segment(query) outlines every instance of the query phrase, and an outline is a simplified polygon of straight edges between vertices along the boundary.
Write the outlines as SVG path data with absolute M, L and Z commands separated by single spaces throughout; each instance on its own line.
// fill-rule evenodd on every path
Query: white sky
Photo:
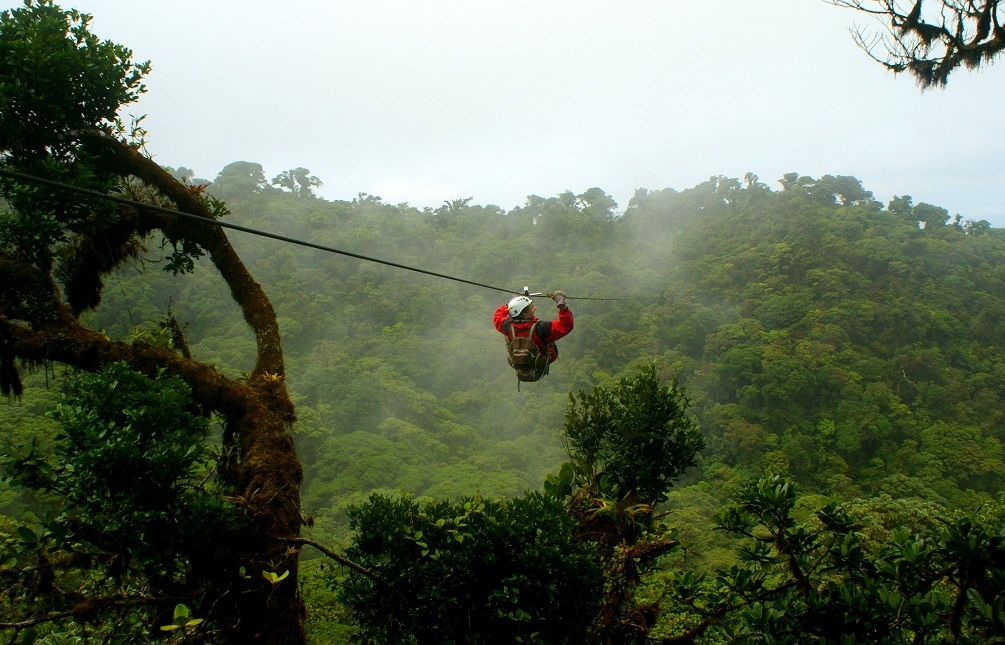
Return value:
M 894 77 L 855 46 L 848 29 L 857 24 L 873 27 L 866 16 L 811 0 L 287 0 L 63 0 L 60 4 L 94 14 L 93 32 L 134 49 L 135 59 L 153 61 L 147 94 L 129 114 L 148 114 L 149 149 L 161 165 L 185 166 L 211 181 L 226 164 L 238 160 L 262 163 L 268 178 L 303 165 L 324 182 L 322 197 L 348 200 L 363 192 L 422 207 L 464 197 L 509 209 L 523 204 L 528 194 L 548 196 L 600 186 L 625 208 L 636 187 L 688 189 L 714 175 L 740 178 L 752 171 L 775 191 L 783 173 L 854 175 L 885 204 L 896 193 L 1005 228 L 1005 123 L 996 112 L 1005 102 L 1005 62 L 981 72 L 956 71 L 946 89 L 922 93 L 908 76 Z M 0 0 L 0 9 L 21 4 Z

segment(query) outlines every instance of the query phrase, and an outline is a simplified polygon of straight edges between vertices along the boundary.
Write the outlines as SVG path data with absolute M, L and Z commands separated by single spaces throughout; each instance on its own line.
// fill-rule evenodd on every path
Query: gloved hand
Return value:
M 560 307 L 566 306 L 566 296 L 564 292 L 560 291 L 556 291 L 551 294 L 552 299 L 555 301 L 557 306 Z

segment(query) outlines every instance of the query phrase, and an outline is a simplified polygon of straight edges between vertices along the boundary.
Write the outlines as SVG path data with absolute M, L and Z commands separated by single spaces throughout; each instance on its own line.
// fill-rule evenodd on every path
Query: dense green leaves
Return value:
M 347 512 L 355 532 L 348 556 L 369 569 L 368 576 L 353 572 L 339 593 L 356 612 L 366 642 L 512 642 L 555 643 L 604 642 L 644 637 L 647 629 L 637 623 L 644 611 L 633 598 L 642 572 L 678 545 L 674 533 L 653 521 L 654 504 L 693 462 L 703 440 L 684 413 L 686 401 L 675 385 L 663 386 L 651 364 L 634 377 L 573 397 L 568 413 L 565 434 L 573 461 L 545 479 L 544 494 L 534 492 L 513 499 L 465 498 L 457 504 L 442 502 L 417 503 L 407 497 L 393 499 L 378 494 Z
M 559 499 L 533 492 L 513 499 L 465 498 L 456 503 L 442 502 L 420 503 L 408 497 L 372 496 L 367 503 L 349 510 L 350 524 L 357 534 L 345 555 L 370 570 L 370 577 L 350 570 L 348 579 L 339 586 L 339 595 L 353 610 L 365 643 L 577 643 L 584 638 L 602 589 L 599 566 L 592 560 L 590 547 L 575 540 L 575 524 Z
M 843 204 L 856 186 L 797 177 L 792 189 L 775 193 L 760 184 L 717 179 L 684 191 L 639 192 L 624 216 L 610 218 L 581 212 L 604 200 L 592 195 L 534 198 L 511 214 L 459 200 L 427 212 L 364 195 L 351 202 L 305 200 L 269 187 L 258 164 L 238 164 L 218 180 L 239 223 L 477 280 L 554 285 L 573 295 L 638 295 L 640 302 L 604 303 L 573 299 L 577 329 L 561 342 L 561 358 L 547 378 L 523 394 L 511 387 L 501 343 L 488 322 L 496 303 L 491 294 L 366 263 L 279 248 L 249 237 L 238 240 L 256 275 L 274 294 L 290 356 L 287 381 L 300 407 L 296 434 L 306 466 L 305 499 L 319 536 L 342 535 L 346 507 L 364 501 L 371 490 L 458 498 L 471 493 L 520 495 L 557 471 L 563 455 L 557 436 L 567 392 L 603 387 L 607 394 L 576 398 L 578 408 L 608 425 L 643 393 L 638 389 L 612 395 L 620 380 L 655 360 L 687 386 L 688 411 L 709 445 L 670 496 L 671 514 L 662 520 L 686 538 L 688 565 L 708 575 L 737 563 L 723 533 L 711 534 L 708 523 L 734 482 L 766 470 L 791 477 L 810 492 L 850 499 L 884 494 L 948 505 L 976 505 L 1001 488 L 1001 402 L 1005 279 L 1002 240 L 994 228 L 975 236 L 946 223 L 919 228 L 908 197 L 883 210 L 864 195 Z M 169 299 L 195 353 L 236 376 L 253 368 L 247 356 L 254 339 L 242 328 L 240 315 L 212 296 L 211 271 L 198 262 L 187 282 L 121 277 L 94 319 L 114 336 L 132 336 L 128 311 L 157 311 Z M 650 455 L 653 471 L 624 471 L 661 487 L 658 454 L 673 454 L 670 432 L 649 449 L 630 424 L 620 424 L 627 432 L 618 445 Z M 627 501 L 609 517 L 627 520 L 629 508 L 647 529 L 647 515 Z M 527 258 L 514 264 L 500 240 L 527 250 Z M 602 457 L 601 444 L 583 435 L 584 447 Z M 661 385 L 683 405 L 682 387 Z M 604 477 L 609 504 L 616 478 Z M 649 406 L 653 419 L 673 409 Z M 595 474 L 615 472 L 599 461 Z
M 64 10 L 53 4 L 52 0 L 39 0 L 22 8 L 4 11 L 0 16 L 0 150 L 7 151 L 16 146 L 18 154 L 37 154 L 47 147 L 60 147 L 59 136 L 68 130 L 93 127 L 97 125 L 111 126 L 117 118 L 120 106 L 135 101 L 145 90 L 141 80 L 149 70 L 149 63 L 136 64 L 131 61 L 132 51 L 120 45 L 101 40 L 88 30 L 90 16 L 75 10 Z
M 180 574 L 189 569 L 185 557 L 206 558 L 224 546 L 210 538 L 237 523 L 237 518 L 216 492 L 203 487 L 214 458 L 204 443 L 209 432 L 209 420 L 194 411 L 188 387 L 177 378 L 149 379 L 121 364 L 112 364 L 95 374 L 81 375 L 68 381 L 63 397 L 54 407 L 53 416 L 62 429 L 55 439 L 56 451 L 50 460 L 44 460 L 33 443 L 8 455 L 5 475 L 29 487 L 57 495 L 64 503 L 65 522 L 84 539 L 129 559 L 149 571 Z
M 703 518 L 711 515 L 731 482 L 771 469 L 822 495 L 922 497 L 952 505 L 975 505 L 1002 486 L 1001 428 L 1005 315 L 1005 248 L 996 228 L 971 236 L 949 224 L 920 229 L 909 197 L 897 198 L 886 211 L 864 198 L 844 206 L 834 185 L 823 186 L 820 200 L 810 194 L 817 179 L 796 176 L 801 188 L 774 192 L 756 181 L 746 185 L 719 178 L 685 190 L 639 191 L 627 211 L 567 244 L 530 222 L 539 218 L 579 219 L 588 195 L 535 198 L 510 214 L 461 199 L 430 211 L 388 204 L 369 194 L 348 202 L 303 200 L 269 187 L 260 166 L 243 163 L 220 176 L 220 191 L 231 178 L 247 176 L 247 186 L 228 201 L 236 222 L 489 283 L 554 285 L 574 296 L 637 296 L 641 301 L 612 303 L 572 299 L 577 329 L 561 342 L 561 359 L 531 393 L 517 393 L 508 378 L 502 344 L 488 322 L 497 302 L 491 293 L 345 258 L 293 250 L 247 236 L 237 240 L 256 274 L 274 295 L 290 357 L 287 380 L 301 411 L 297 435 L 306 467 L 304 490 L 308 511 L 326 531 L 338 531 L 345 507 L 375 489 L 457 497 L 474 492 L 516 494 L 535 487 L 563 461 L 558 434 L 568 393 L 612 384 L 652 361 L 677 375 L 708 445 L 681 490 L 689 490 L 699 477 L 713 477 L 705 489 L 680 502 Z M 246 356 L 254 339 L 242 328 L 240 314 L 213 295 L 212 272 L 198 264 L 187 283 L 117 278 L 123 288 L 109 291 L 96 323 L 120 338 L 132 334 L 127 311 L 151 311 L 170 300 L 195 353 L 236 376 L 253 368 Z M 506 248 L 527 252 L 514 263 Z
M 590 393 L 582 392 L 572 396 L 566 417 L 565 434 L 574 466 L 584 482 L 599 482 L 599 488 L 614 496 L 629 496 L 651 505 L 664 500 L 668 490 L 687 468 L 695 465 L 697 453 L 705 447 L 704 439 L 685 412 L 688 402 L 675 379 L 667 385 L 660 382 L 654 364 L 640 367 L 638 376 L 622 378 L 613 388 L 596 387 Z
M 732 642 L 763 643 L 887 643 L 996 642 L 1005 636 L 1000 600 L 1005 590 L 1005 525 L 978 521 L 972 516 L 939 517 L 916 506 L 909 515 L 896 516 L 896 503 L 881 514 L 878 506 L 831 503 L 820 509 L 810 521 L 798 522 L 792 513 L 797 500 L 793 484 L 777 476 L 750 482 L 738 491 L 736 500 L 717 517 L 720 528 L 747 538 L 740 550 L 741 564 L 709 580 L 689 574 L 676 575 L 671 586 L 677 600 L 706 618 L 703 626 L 721 623 Z M 902 501 L 900 512 L 908 510 Z
M 124 639 L 143 643 L 149 623 L 172 618 L 167 609 L 181 600 L 204 611 L 207 591 L 231 577 L 246 556 L 245 548 L 234 539 L 247 520 L 223 499 L 216 476 L 216 456 L 206 448 L 210 422 L 194 408 L 188 386 L 176 377 L 148 378 L 116 362 L 93 374 L 82 374 L 69 379 L 51 415 L 59 425 L 51 455 L 33 438 L 26 445 L 11 448 L 4 458 L 4 478 L 37 492 L 48 512 L 30 526 L 4 527 L 2 532 L 17 538 L 16 557 L 3 561 L 12 552 L 4 544 L 0 560 L 7 585 L 4 601 L 12 603 L 7 616 L 39 620 L 46 634 L 58 634 L 73 621 L 97 625 L 98 633 L 121 631 Z M 187 618 L 176 625 L 190 631 L 203 621 Z M 209 604 L 221 607 L 221 598 L 213 598 Z

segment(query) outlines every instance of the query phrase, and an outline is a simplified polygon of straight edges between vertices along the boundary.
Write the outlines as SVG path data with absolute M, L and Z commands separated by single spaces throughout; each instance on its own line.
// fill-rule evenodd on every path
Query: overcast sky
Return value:
M 262 0 L 62 0 L 61 5 L 92 13 L 94 33 L 132 48 L 137 60 L 152 60 L 147 95 L 127 112 L 147 115 L 149 150 L 162 165 L 185 166 L 209 180 L 232 161 L 259 162 L 270 179 L 285 169 L 305 166 L 325 183 L 319 194 L 329 199 L 351 199 L 361 192 L 422 207 L 464 197 L 509 209 L 523 204 L 528 194 L 548 196 L 600 186 L 625 208 L 637 187 L 687 189 L 715 175 L 740 178 L 750 171 L 775 190 L 784 173 L 854 175 L 883 202 L 902 194 L 1005 228 L 1005 122 L 998 113 L 1005 93 L 1005 62 L 981 72 L 956 71 L 947 89 L 921 92 L 907 76 L 894 77 L 857 48 L 848 32 L 855 24 L 874 29 L 867 17 L 814 0 Z M 3 8 L 21 3 L 0 0 Z

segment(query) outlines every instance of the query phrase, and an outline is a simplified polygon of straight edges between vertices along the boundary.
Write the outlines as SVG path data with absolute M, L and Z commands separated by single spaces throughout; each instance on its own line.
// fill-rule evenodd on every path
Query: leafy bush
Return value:
M 673 576 L 669 587 L 680 605 L 705 618 L 689 628 L 695 635 L 724 618 L 725 633 L 732 643 L 969 643 L 1002 642 L 1005 637 L 1005 533 L 1000 521 L 961 514 L 952 517 L 924 516 L 924 511 L 908 526 L 885 529 L 890 498 L 871 511 L 868 504 L 826 504 L 809 522 L 797 523 L 791 514 L 797 498 L 794 484 L 780 476 L 771 476 L 752 481 L 739 490 L 735 499 L 717 518 L 719 528 L 745 538 L 738 550 L 742 562 L 710 579 L 684 571 Z
M 668 491 L 687 468 L 695 465 L 698 452 L 705 447 L 705 440 L 685 412 L 689 404 L 675 378 L 667 386 L 658 379 L 655 366 L 651 364 L 641 368 L 635 377 L 622 379 L 612 388 L 595 387 L 590 393 L 570 394 L 570 402 L 566 416 L 565 433 L 574 467 L 580 479 L 591 485 L 598 483 L 601 490 L 619 497 L 631 496 L 637 501 L 654 504 L 664 500 Z
M 210 422 L 193 407 L 188 386 L 178 378 L 162 374 L 150 379 L 120 363 L 106 365 L 100 372 L 72 377 L 51 413 L 60 426 L 53 455 L 47 454 L 33 441 L 6 454 L 4 478 L 44 493 L 62 504 L 59 515 L 47 517 L 36 527 L 16 527 L 16 553 L 2 553 L 10 600 L 19 604 L 19 611 L 51 629 L 76 629 L 72 621 L 96 623 L 142 642 L 151 622 L 178 621 L 178 601 L 190 603 L 201 613 L 208 581 L 222 582 L 237 573 L 244 550 L 232 533 L 245 522 L 213 487 L 213 455 L 206 445 Z M 203 621 L 185 614 L 181 626 L 197 625 Z M 209 597 L 217 608 L 221 599 Z
M 521 498 L 507 499 L 467 498 L 456 504 L 444 501 L 420 503 L 409 497 L 372 496 L 367 503 L 350 508 L 349 517 L 357 536 L 345 556 L 367 568 L 371 577 L 354 570 L 339 590 L 340 599 L 354 610 L 365 643 L 472 643 L 576 643 L 583 638 L 593 618 L 602 586 L 600 570 L 593 560 L 590 547 L 574 540 L 574 522 L 559 499 L 532 491 Z
M 175 560 L 180 549 L 193 555 L 219 546 L 205 534 L 208 528 L 231 522 L 231 512 L 222 497 L 201 488 L 195 476 L 208 468 L 212 457 L 204 442 L 209 433 L 209 419 L 198 414 L 191 403 L 188 386 L 176 377 L 160 376 L 152 380 L 122 364 L 111 364 L 95 374 L 83 374 L 69 381 L 62 399 L 52 412 L 62 428 L 55 454 L 58 460 L 45 480 L 52 491 L 63 495 L 70 508 L 68 514 L 79 527 L 85 527 L 107 546 L 135 558 L 138 564 L 164 571 L 178 570 L 180 565 Z

